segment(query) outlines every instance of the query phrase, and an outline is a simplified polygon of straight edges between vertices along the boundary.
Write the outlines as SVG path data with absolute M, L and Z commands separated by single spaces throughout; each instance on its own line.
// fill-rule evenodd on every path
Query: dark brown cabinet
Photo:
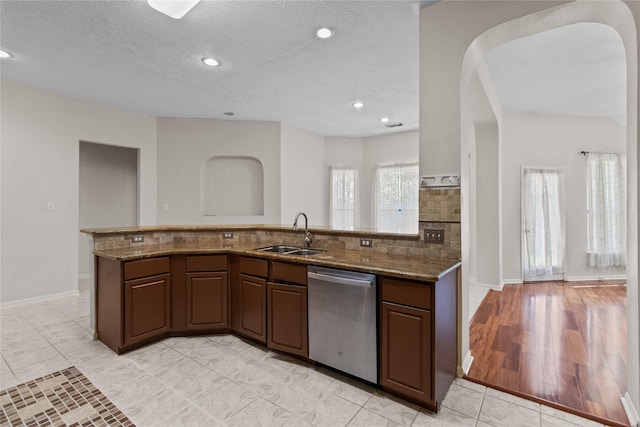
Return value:
M 232 258 L 232 288 L 231 293 L 232 307 L 232 329 L 239 334 L 263 343 L 267 342 L 267 326 L 266 309 L 268 266 L 268 261 L 259 259 L 239 256 Z
M 187 330 L 223 330 L 228 328 L 228 290 L 227 259 L 226 255 L 195 255 L 186 257 L 186 305 L 185 310 Z
M 159 275 L 139 279 L 125 281 L 124 306 L 124 346 L 134 345 L 139 342 L 147 341 L 166 334 L 170 327 L 170 273 Z
M 179 336 L 196 333 L 229 331 L 265 344 L 272 349 L 308 358 L 308 328 L 307 265 L 294 262 L 231 254 L 178 254 L 128 261 L 122 261 L 96 256 L 96 330 L 98 339 L 119 354 L 170 335 Z M 432 283 L 382 276 L 378 276 L 379 292 L 379 384 L 385 390 L 437 412 L 456 374 L 457 361 L 457 306 L 458 268 L 452 268 Z
M 433 283 L 420 282 L 384 277 L 380 278 L 381 289 L 380 322 L 380 384 L 384 389 L 418 403 L 434 411 L 438 410 L 446 393 L 455 377 L 457 362 L 457 299 L 457 270 L 452 270 Z
M 271 262 L 271 281 L 267 283 L 268 319 L 268 347 L 307 358 L 308 352 L 307 305 L 306 266 L 279 262 Z
M 186 330 L 194 330 L 225 329 L 227 326 L 227 272 L 222 272 L 212 273 L 187 273 L 186 282 L 186 298 L 187 302 L 186 313 L 187 320 L 186 325 Z
M 381 343 L 382 341 L 381 385 L 387 389 L 410 396 L 419 401 L 432 402 L 431 371 L 431 311 L 413 308 L 383 301 L 381 312 L 382 322 Z
M 171 282 L 169 257 L 162 257 L 123 262 L 97 256 L 96 264 L 97 284 L 96 300 L 97 306 L 97 337 L 113 350 L 119 353 L 144 343 L 153 341 L 168 334 L 171 326 Z

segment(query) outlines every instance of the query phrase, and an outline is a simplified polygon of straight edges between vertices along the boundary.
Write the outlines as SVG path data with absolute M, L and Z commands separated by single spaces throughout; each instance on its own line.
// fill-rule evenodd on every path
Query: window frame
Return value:
M 360 201 L 359 192 L 359 168 L 352 166 L 330 166 L 329 171 L 329 217 L 330 227 L 334 229 L 347 230 L 354 230 L 360 225 L 359 210 L 359 205 Z M 334 207 L 335 203 L 335 192 L 334 177 L 336 173 L 344 173 L 349 172 L 353 174 L 352 180 L 353 184 L 353 208 L 347 208 L 343 206 L 338 208 Z M 336 224 L 336 212 L 341 212 L 345 214 L 352 211 L 353 221 L 353 226 L 348 227 L 343 219 L 343 224 Z M 342 198 L 343 201 L 348 198 L 343 193 Z
M 371 205 L 372 213 L 372 225 L 375 231 L 402 234 L 418 234 L 419 230 L 419 164 L 415 162 L 383 164 L 374 166 L 372 176 L 372 201 Z M 380 172 L 386 170 L 395 170 L 397 175 L 409 172 L 410 171 L 416 175 L 410 179 L 415 181 L 414 199 L 402 199 L 401 196 L 395 200 L 399 206 L 395 208 L 385 208 L 384 210 L 389 213 L 395 211 L 399 212 L 396 222 L 399 226 L 390 228 L 380 223 L 382 217 L 380 208 L 379 191 L 381 185 L 380 180 Z M 399 186 L 397 193 L 402 195 L 408 189 L 404 188 L 410 183 L 399 178 L 398 182 Z M 414 220 L 405 217 L 409 215 L 415 217 Z

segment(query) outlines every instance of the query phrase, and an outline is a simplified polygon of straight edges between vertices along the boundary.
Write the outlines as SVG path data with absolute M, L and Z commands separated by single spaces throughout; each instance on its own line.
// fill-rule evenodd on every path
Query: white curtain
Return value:
M 593 267 L 626 267 L 626 158 L 625 154 L 599 153 L 587 153 L 587 206 L 588 240 L 587 253 L 589 265 Z
M 564 191 L 563 169 L 545 169 L 523 168 L 523 201 L 526 255 L 524 259 L 525 277 L 553 276 L 564 273 L 565 269 Z
M 330 167 L 330 183 L 331 187 L 330 202 L 330 224 L 332 228 L 339 229 L 352 230 L 358 226 L 357 207 L 357 194 L 358 190 L 357 185 L 357 169 L 350 167 Z
M 372 196 L 372 209 L 373 223 L 376 231 L 395 233 L 418 233 L 418 207 L 419 175 L 417 163 L 382 165 L 374 166 Z

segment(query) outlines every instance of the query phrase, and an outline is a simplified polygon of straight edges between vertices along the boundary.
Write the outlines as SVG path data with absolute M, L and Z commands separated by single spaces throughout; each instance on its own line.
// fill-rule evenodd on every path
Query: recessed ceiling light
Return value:
M 158 11 L 172 18 L 177 19 L 181 19 L 187 13 L 196 5 L 198 4 L 200 0 L 146 0 L 149 6 Z
M 212 67 L 216 67 L 220 66 L 220 61 L 217 60 L 213 58 L 207 57 L 203 58 L 201 60 L 204 64 Z
M 390 121 L 389 117 L 383 117 L 379 120 L 383 123 L 388 123 Z
M 325 27 L 321 27 L 323 28 L 319 28 L 316 32 L 316 36 L 321 39 L 328 39 L 334 36 L 334 32 L 332 29 Z
M 0 58 L 4 59 L 7 58 L 12 58 L 13 56 L 8 52 L 0 49 Z
M 361 101 L 357 101 L 353 102 L 352 106 L 357 109 L 362 109 L 364 107 L 364 103 Z

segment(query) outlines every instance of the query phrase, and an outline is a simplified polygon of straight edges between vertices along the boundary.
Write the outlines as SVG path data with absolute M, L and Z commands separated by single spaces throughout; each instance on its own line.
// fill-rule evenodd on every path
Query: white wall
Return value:
M 324 165 L 325 151 L 325 142 L 323 137 L 283 123 L 281 129 L 281 223 L 289 225 L 293 223 L 296 214 L 301 211 L 307 214 L 310 225 L 325 225 L 329 224 L 328 201 L 328 172 Z
M 280 176 L 281 160 L 280 155 L 281 125 L 277 122 L 222 120 L 205 119 L 157 118 L 158 158 L 158 224 L 208 224 L 270 223 L 279 224 L 281 220 L 281 181 Z M 262 163 L 264 174 L 264 215 L 246 216 L 202 216 L 200 202 L 201 169 L 204 162 L 215 156 L 246 156 L 255 158 Z M 161 209 L 163 204 L 168 205 L 168 210 Z
M 560 2 L 538 0 L 509 2 L 508 1 L 446 1 L 433 4 L 421 9 L 420 18 L 420 103 L 419 107 L 420 121 L 420 176 L 424 175 L 460 173 L 460 101 L 461 71 L 465 53 L 474 40 L 484 32 L 495 26 L 513 19 L 560 4 Z
M 565 169 L 567 274 L 568 278 L 583 278 L 625 274 L 624 269 L 595 269 L 587 266 L 586 251 L 587 244 L 586 235 L 586 160 L 580 151 L 600 151 L 624 153 L 626 149 L 626 127 L 610 119 L 503 112 L 503 137 L 502 170 L 503 202 L 502 206 L 503 220 L 503 279 L 510 280 L 521 278 L 521 185 L 520 181 L 521 167 L 557 167 Z
M 501 249 L 500 245 L 502 229 L 500 212 L 501 196 L 500 173 L 499 163 L 501 144 L 500 126 L 502 121 L 502 110 L 496 95 L 488 70 L 480 63 L 470 82 L 469 93 L 470 114 L 472 121 L 470 126 L 472 139 L 469 158 L 472 170 L 470 176 L 474 177 L 470 183 L 472 188 L 469 206 L 470 214 L 470 224 L 473 245 L 470 266 L 471 285 L 478 284 L 499 288 L 501 281 Z
M 125 226 L 137 226 L 138 206 L 138 153 L 136 149 L 112 146 L 81 141 L 79 149 L 79 228 L 95 228 Z M 90 260 L 92 248 L 86 235 L 79 233 L 78 272 L 80 276 L 88 276 L 90 272 Z
M 156 118 L 145 115 L 123 111 L 27 86 L 4 78 L 1 82 L 1 140 L 2 144 L 1 209 L 2 274 L 0 288 L 0 298 L 2 303 L 69 292 L 77 290 L 78 266 L 79 196 L 79 141 L 89 141 L 139 149 L 139 193 L 140 223 L 155 225 L 156 186 Z M 51 201 L 56 203 L 56 210 L 48 213 L 46 204 Z
M 475 150 L 477 156 L 475 168 L 476 178 L 476 242 L 476 281 L 480 283 L 498 287 L 501 281 L 500 270 L 500 237 L 501 233 L 499 212 L 500 206 L 499 182 L 500 178 L 498 163 L 499 157 L 499 133 L 497 123 L 489 123 L 477 124 L 475 128 L 476 145 Z

